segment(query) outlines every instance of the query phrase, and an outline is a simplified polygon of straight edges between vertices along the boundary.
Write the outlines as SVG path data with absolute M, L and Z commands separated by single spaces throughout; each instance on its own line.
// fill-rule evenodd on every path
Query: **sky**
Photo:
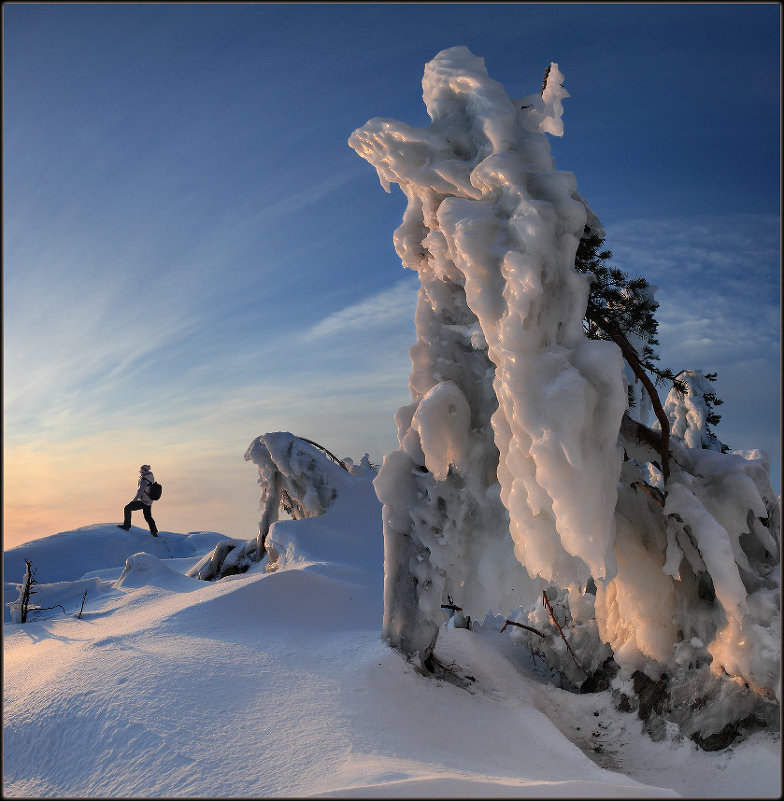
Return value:
M 406 203 L 396 186 L 386 195 L 373 169 L 347 146 L 349 135 L 372 117 L 390 117 L 422 128 L 429 123 L 420 91 L 424 64 L 446 47 L 467 45 L 514 99 L 539 90 L 545 67 L 555 61 L 566 78 L 565 136 L 550 139 L 557 167 L 575 173 L 579 190 L 603 222 L 615 265 L 658 286 L 661 365 L 718 372 L 719 437 L 733 449 L 761 448 L 770 452 L 772 485 L 780 492 L 780 4 L 9 4 L 3 5 L 3 303 L 4 547 L 73 527 L 121 520 L 122 507 L 134 496 L 140 464 L 150 464 L 165 493 L 153 509 L 160 528 L 176 531 L 213 530 L 245 540 L 255 535 L 259 515 L 255 468 L 242 457 L 256 435 L 284 430 L 317 441 L 339 456 L 378 462 L 397 445 L 393 412 L 407 402 L 417 276 L 403 269 L 391 243 Z

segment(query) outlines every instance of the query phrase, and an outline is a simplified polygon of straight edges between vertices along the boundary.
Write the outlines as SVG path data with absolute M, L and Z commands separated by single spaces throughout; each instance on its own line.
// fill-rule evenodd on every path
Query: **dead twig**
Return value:
M 454 604 L 453 599 L 449 595 L 447 596 L 448 602 L 447 604 L 442 604 L 440 608 L 445 609 L 449 609 L 455 611 L 462 611 L 462 608 Z
M 49 611 L 59 607 L 65 615 L 67 613 L 64 607 L 60 604 L 56 604 L 50 607 L 35 607 L 29 610 L 32 613 L 36 614 L 40 613 L 44 611 Z M 40 622 L 37 618 L 34 622 Z
M 640 489 L 644 492 L 659 506 L 663 509 L 665 505 L 665 496 L 660 490 L 641 481 L 633 482 L 631 486 Z
M 80 610 L 78 614 L 77 615 L 77 619 L 81 619 L 83 610 L 87 595 L 87 590 L 85 590 L 83 596 Z
M 532 662 L 533 667 L 536 668 L 536 659 L 539 658 L 547 669 L 550 670 L 549 666 L 546 659 L 543 654 L 539 651 L 535 651 L 532 645 L 530 643 L 528 644 Z
M 577 659 L 571 647 L 566 638 L 564 633 L 555 616 L 552 608 L 546 594 L 546 591 L 543 591 L 543 605 L 547 608 L 552 620 L 559 632 L 563 640 L 570 655 L 577 666 L 587 677 L 589 674 L 583 667 Z
M 507 625 L 511 625 L 519 627 L 536 634 L 544 639 L 547 636 L 535 628 L 513 621 L 507 619 L 504 625 L 500 631 L 503 633 L 507 626 Z

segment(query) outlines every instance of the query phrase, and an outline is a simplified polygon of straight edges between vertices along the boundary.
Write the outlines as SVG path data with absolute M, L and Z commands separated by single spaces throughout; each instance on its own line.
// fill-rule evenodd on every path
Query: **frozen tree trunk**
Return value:
M 273 523 L 277 521 L 282 501 L 279 485 L 279 472 L 275 469 L 265 472 L 265 479 L 262 488 L 260 503 L 260 512 L 259 529 L 256 541 L 256 553 L 261 555 L 265 553 L 266 538 Z
M 581 329 L 589 285 L 574 269 L 575 253 L 587 216 L 572 175 L 555 170 L 545 132 L 560 135 L 563 90 L 557 65 L 550 66 L 542 92 L 515 102 L 488 76 L 482 61 L 460 46 L 442 52 L 425 67 L 424 99 L 433 123 L 422 131 L 392 120 L 374 119 L 353 134 L 348 144 L 377 168 L 383 186 L 398 182 L 409 201 L 402 224 L 395 234 L 395 245 L 404 265 L 420 274 L 416 345 L 412 348 L 411 405 L 397 412 L 399 450 L 388 456 L 375 483 L 384 507 L 386 573 L 384 634 L 393 645 L 426 661 L 443 617 L 440 607 L 448 592 L 470 616 L 481 618 L 490 610 L 514 608 L 529 600 L 533 586 L 525 572 L 576 587 L 613 572 L 612 515 L 621 456 L 616 437 L 626 400 L 617 348 L 608 343 L 587 341 Z

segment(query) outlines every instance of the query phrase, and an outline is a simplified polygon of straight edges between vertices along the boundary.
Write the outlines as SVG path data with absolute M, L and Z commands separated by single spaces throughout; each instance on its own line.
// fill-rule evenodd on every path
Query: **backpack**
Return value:
M 157 482 L 152 482 L 147 490 L 147 494 L 151 500 L 156 501 L 160 499 L 162 494 L 162 485 Z

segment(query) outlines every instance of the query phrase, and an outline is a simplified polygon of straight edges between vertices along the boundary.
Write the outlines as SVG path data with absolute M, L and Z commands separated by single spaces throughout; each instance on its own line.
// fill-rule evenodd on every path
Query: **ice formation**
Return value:
M 636 696 L 658 683 L 656 708 L 646 709 L 635 699 L 651 735 L 664 737 L 666 722 L 677 723 L 679 732 L 707 748 L 727 745 L 744 728 L 778 725 L 780 701 L 780 505 L 769 484 L 767 456 L 761 452 L 725 454 L 711 448 L 687 448 L 676 440 L 670 442 L 672 473 L 666 485 L 648 486 L 651 464 L 631 458 L 624 463 L 616 512 L 615 550 L 618 564 L 618 574 L 607 584 L 598 583 L 594 611 L 600 640 L 610 645 L 618 672 L 613 685 L 623 696 Z
M 367 473 L 371 468 L 366 454 L 358 466 L 339 459 L 316 443 L 296 436 L 288 432 L 270 432 L 255 438 L 247 448 L 244 459 L 256 465 L 258 476 L 257 482 L 261 489 L 259 507 L 261 513 L 257 538 L 247 541 L 228 540 L 220 543 L 189 571 L 188 575 L 205 580 L 211 580 L 247 570 L 253 564 L 268 556 L 267 569 L 273 570 L 277 556 L 274 545 L 267 537 L 282 511 L 295 520 L 322 515 L 327 511 L 337 497 L 345 475 Z
M 402 621 L 415 616 L 424 630 L 405 648 L 427 656 L 438 625 L 443 594 L 458 598 L 465 612 L 481 618 L 488 610 L 519 606 L 531 584 L 513 563 L 524 564 L 529 574 L 565 586 L 584 587 L 591 577 L 611 577 L 615 571 L 612 537 L 616 489 L 622 455 L 617 433 L 626 403 L 620 354 L 615 346 L 585 338 L 582 327 L 589 281 L 574 270 L 575 253 L 588 213 L 572 174 L 556 170 L 545 133 L 562 134 L 562 101 L 567 95 L 556 63 L 550 66 L 543 91 L 515 102 L 487 74 L 483 61 L 461 46 L 442 52 L 424 68 L 423 97 L 433 124 L 422 131 L 391 120 L 373 119 L 353 134 L 348 144 L 376 167 L 384 187 L 397 182 L 409 200 L 403 223 L 395 233 L 395 246 L 405 267 L 418 271 L 421 282 L 416 317 L 418 343 L 412 348 L 411 405 L 397 412 L 400 449 L 386 458 L 376 483 L 384 507 L 390 601 L 385 634 L 397 642 Z M 400 610 L 400 599 L 416 608 Z
M 676 720 L 693 737 L 710 738 L 742 717 L 771 720 L 778 692 L 779 515 L 762 456 L 724 455 L 694 443 L 704 424 L 670 405 L 675 434 L 670 446 L 670 482 L 664 487 L 655 432 L 646 426 L 650 408 L 614 343 L 586 339 L 582 327 L 591 279 L 573 269 L 579 237 L 597 218 L 577 192 L 573 174 L 556 170 L 546 134 L 562 135 L 563 79 L 556 63 L 549 66 L 541 92 L 513 101 L 466 47 L 444 50 L 426 65 L 422 86 L 431 125 L 420 129 L 392 120 L 373 118 L 350 136 L 349 145 L 375 167 L 386 192 L 396 182 L 409 202 L 393 241 L 404 267 L 417 271 L 420 279 L 409 385 L 412 402 L 396 412 L 399 449 L 387 455 L 374 485 L 383 504 L 385 551 L 384 638 L 404 652 L 430 665 L 444 606 L 479 620 L 498 612 L 540 632 L 514 631 L 545 655 L 564 680 L 576 687 L 612 680 L 620 697 L 634 696 L 648 721 Z M 693 410 L 698 396 L 693 392 L 684 401 Z M 556 633 L 558 619 L 571 639 Z M 638 423 L 628 415 L 631 398 Z

